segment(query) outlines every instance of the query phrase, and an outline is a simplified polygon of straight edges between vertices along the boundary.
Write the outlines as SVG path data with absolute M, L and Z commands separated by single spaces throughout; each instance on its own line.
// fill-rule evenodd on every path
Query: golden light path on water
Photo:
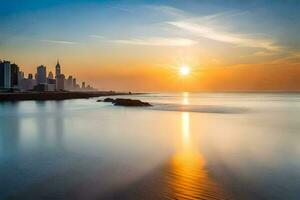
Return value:
M 205 161 L 203 157 L 200 153 L 195 143 L 195 139 L 191 130 L 190 125 L 190 113 L 184 111 L 181 115 L 181 141 L 178 146 L 176 152 L 171 161 L 171 167 L 170 176 L 168 182 L 173 192 L 172 196 L 176 199 L 228 199 L 225 194 L 224 190 L 213 180 L 209 177 L 208 173 L 205 168 Z M 183 104 L 187 105 L 189 101 L 188 100 L 188 93 L 183 93 Z
M 188 92 L 184 92 L 183 95 L 183 100 L 182 98 L 183 105 L 188 105 L 189 103 L 189 93 Z

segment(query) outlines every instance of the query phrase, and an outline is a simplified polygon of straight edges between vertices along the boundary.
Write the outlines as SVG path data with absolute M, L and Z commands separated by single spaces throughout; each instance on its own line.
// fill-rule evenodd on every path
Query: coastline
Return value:
M 0 102 L 7 101 L 26 101 L 33 100 L 40 101 L 57 100 L 78 99 L 106 96 L 119 95 L 129 95 L 133 94 L 129 92 L 124 92 L 104 91 L 92 91 L 90 92 L 86 91 L 82 92 L 74 91 L 63 91 L 65 92 L 59 91 L 61 92 L 26 92 L 6 93 L 0 93 Z

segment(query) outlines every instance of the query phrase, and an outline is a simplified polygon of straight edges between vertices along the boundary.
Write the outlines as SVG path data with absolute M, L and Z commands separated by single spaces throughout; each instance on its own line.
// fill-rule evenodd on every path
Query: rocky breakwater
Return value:
M 141 101 L 140 100 L 130 99 L 118 98 L 114 99 L 110 98 L 106 98 L 103 100 L 99 100 L 96 102 L 111 102 L 113 105 L 118 106 L 136 107 L 138 107 L 153 106 L 150 103 Z

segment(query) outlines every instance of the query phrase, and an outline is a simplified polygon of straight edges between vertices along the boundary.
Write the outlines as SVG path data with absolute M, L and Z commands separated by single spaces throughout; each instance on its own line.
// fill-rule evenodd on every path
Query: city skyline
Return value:
M 274 1 L 268 0 L 242 1 L 234 0 L 229 2 L 201 0 L 177 1 L 158 0 L 152 1 L 111 1 L 89 0 L 41 1 L 30 0 L 25 2 L 13 1 L 4 1 L 5 8 L 0 11 L 0 21 L 5 28 L 0 30 L 0 54 L 3 59 L 12 60 L 23 65 L 25 74 L 31 71 L 42 62 L 47 66 L 52 66 L 57 58 L 63 59 L 66 73 L 87 80 L 101 90 L 142 91 L 196 91 L 249 90 L 300 90 L 300 68 L 300 40 L 298 36 L 300 29 L 299 21 L 300 17 L 299 13 L 300 3 L 296 1 Z M 178 69 L 183 65 L 188 65 L 191 70 L 191 75 L 187 77 L 178 76 Z
M 27 74 L 27 77 L 20 67 L 16 63 L 12 63 L 9 61 L 0 59 L 0 90 L 7 91 L 13 90 L 20 91 L 63 91 L 96 90 L 89 84 L 85 86 L 86 82 L 84 81 L 79 84 L 83 85 L 81 87 L 77 82 L 77 78 L 72 75 L 66 76 L 63 72 L 60 64 L 58 59 L 55 67 L 55 78 L 51 70 L 47 71 L 47 67 L 44 65 L 40 65 L 36 67 L 36 71 Z

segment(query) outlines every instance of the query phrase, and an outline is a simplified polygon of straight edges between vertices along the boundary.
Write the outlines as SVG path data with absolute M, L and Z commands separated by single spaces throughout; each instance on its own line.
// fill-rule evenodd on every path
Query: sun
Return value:
M 190 67 L 186 65 L 182 65 L 179 70 L 180 75 L 185 76 L 189 75 L 190 73 Z

